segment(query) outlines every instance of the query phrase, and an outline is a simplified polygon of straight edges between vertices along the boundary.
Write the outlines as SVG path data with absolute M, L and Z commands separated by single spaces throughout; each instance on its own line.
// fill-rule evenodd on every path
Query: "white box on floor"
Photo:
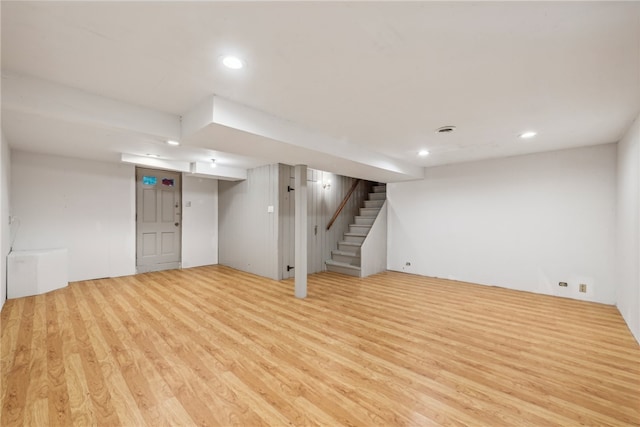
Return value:
M 68 262 L 67 249 L 51 249 L 47 250 L 12 251 L 8 256 L 7 275 L 7 298 L 16 298 L 41 294 L 68 286 Z

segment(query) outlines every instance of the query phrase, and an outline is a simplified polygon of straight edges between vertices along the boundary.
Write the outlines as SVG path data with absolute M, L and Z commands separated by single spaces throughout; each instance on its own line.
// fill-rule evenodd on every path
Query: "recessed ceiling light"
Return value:
M 429 151 L 427 150 L 420 150 L 418 153 L 419 156 L 424 157 L 428 156 L 429 155 Z
M 176 146 L 180 145 L 180 142 L 173 140 L 168 140 L 166 141 L 168 145 Z
M 520 138 L 524 139 L 528 139 L 533 137 L 537 135 L 537 132 L 532 131 L 528 131 L 519 135 Z
M 223 65 L 224 65 L 228 68 L 236 70 L 239 69 L 243 68 L 245 64 L 244 63 L 240 58 L 233 56 L 225 56 L 222 60 Z
M 211 159 L 211 163 L 210 166 L 211 168 L 215 168 L 217 165 L 216 166 L 216 161 L 215 159 Z

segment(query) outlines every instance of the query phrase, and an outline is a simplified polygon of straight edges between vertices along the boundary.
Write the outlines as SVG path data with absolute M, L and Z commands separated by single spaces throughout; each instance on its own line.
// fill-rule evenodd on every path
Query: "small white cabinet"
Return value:
M 68 260 L 67 249 L 51 249 L 47 250 L 12 251 L 8 256 L 7 275 L 7 298 L 17 298 L 41 294 L 68 286 Z

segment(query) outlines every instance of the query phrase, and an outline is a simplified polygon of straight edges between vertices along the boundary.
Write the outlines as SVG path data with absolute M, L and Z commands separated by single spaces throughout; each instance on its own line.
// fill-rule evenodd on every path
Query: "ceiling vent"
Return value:
M 436 133 L 443 133 L 441 134 L 451 133 L 455 131 L 456 127 L 454 126 L 444 126 L 437 129 L 436 128 Z

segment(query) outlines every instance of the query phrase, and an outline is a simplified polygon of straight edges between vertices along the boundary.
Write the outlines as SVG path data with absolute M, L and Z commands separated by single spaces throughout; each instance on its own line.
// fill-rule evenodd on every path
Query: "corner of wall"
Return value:
M 617 201 L 616 278 L 617 288 L 616 305 L 636 340 L 640 343 L 640 114 L 618 144 L 617 167 Z
M 9 222 L 10 208 L 9 186 L 10 172 L 10 148 L 4 134 L 0 130 L 0 247 L 1 251 L 0 256 L 0 311 L 6 301 L 7 293 L 6 281 L 7 277 L 7 259 L 10 249 L 10 242 L 11 230 Z

